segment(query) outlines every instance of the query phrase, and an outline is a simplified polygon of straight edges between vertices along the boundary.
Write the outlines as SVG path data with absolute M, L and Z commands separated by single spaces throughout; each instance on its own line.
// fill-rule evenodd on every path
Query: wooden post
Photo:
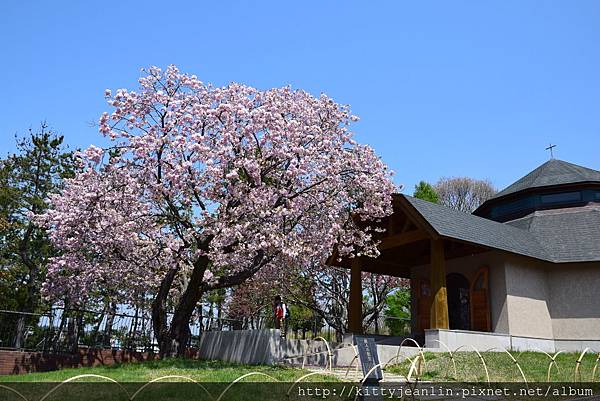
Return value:
M 432 296 L 432 301 L 430 317 L 430 329 L 449 329 L 448 303 L 447 296 L 444 245 L 442 239 L 431 239 L 431 246 L 430 281 Z
M 359 257 L 352 258 L 350 288 L 350 295 L 348 309 L 348 328 L 350 332 L 357 334 L 362 334 L 362 288 L 361 265 Z

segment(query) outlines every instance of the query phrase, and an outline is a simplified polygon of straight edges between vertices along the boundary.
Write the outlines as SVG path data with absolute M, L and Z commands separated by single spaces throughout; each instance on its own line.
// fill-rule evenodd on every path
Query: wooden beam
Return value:
M 430 282 L 432 294 L 432 301 L 430 317 L 430 329 L 449 329 L 448 302 L 447 298 L 446 277 L 444 246 L 443 240 L 439 239 L 431 239 L 431 245 Z
M 423 230 L 417 229 L 417 230 L 405 232 L 398 234 L 393 235 L 383 238 L 381 242 L 378 247 L 379 250 L 383 250 L 392 248 L 408 244 L 429 238 L 428 234 Z
M 411 224 L 411 223 L 410 219 L 406 216 L 402 229 L 400 231 L 401 233 L 404 232 L 408 231 L 408 229 Z
M 396 262 L 385 261 L 380 258 L 372 259 L 374 258 L 366 258 L 363 262 L 361 266 L 361 271 L 366 272 L 391 276 L 409 279 L 411 277 L 410 272 L 410 268 L 406 266 L 400 264 Z
M 396 229 L 395 215 L 393 214 L 389 216 L 388 217 L 388 224 L 387 231 L 388 235 L 392 235 L 395 233 Z
M 409 219 L 419 228 L 425 230 L 429 234 L 430 238 L 439 238 L 439 234 L 435 230 L 414 207 L 406 198 L 404 195 L 398 195 L 394 197 L 394 211 L 398 210 L 404 212 Z
M 362 334 L 362 289 L 361 262 L 360 258 L 356 257 L 351 260 L 351 270 L 350 293 L 348 309 L 348 328 L 350 332 L 357 334 Z

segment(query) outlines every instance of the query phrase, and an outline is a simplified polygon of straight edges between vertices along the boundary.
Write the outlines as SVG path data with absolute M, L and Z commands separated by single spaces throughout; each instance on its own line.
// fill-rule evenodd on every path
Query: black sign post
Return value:
M 361 364 L 364 379 L 362 389 L 363 395 L 362 399 L 367 400 L 375 400 L 382 399 L 379 393 L 379 381 L 383 380 L 383 375 L 378 356 L 376 343 L 372 337 L 358 336 L 354 336 L 354 342 L 357 347 L 359 359 Z

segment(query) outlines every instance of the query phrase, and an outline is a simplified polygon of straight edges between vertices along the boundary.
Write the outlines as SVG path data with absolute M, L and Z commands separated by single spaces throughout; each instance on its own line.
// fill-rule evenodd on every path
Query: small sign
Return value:
M 371 383 L 369 384 L 377 383 L 384 378 L 380 366 L 378 366 L 380 364 L 378 356 L 376 343 L 372 337 L 354 336 L 354 341 L 358 349 L 358 353 L 364 377 L 366 377 L 365 384 Z M 373 369 L 376 366 L 378 368 Z

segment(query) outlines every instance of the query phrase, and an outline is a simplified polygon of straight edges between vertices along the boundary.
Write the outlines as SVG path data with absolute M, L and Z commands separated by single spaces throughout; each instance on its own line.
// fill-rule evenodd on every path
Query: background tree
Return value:
M 223 327 L 224 311 L 224 307 L 227 295 L 227 291 L 224 287 L 219 289 L 213 290 L 204 294 L 202 298 L 207 307 L 205 316 L 207 319 L 207 328 L 212 328 L 216 324 L 216 328 L 220 331 Z
M 407 286 L 403 286 L 393 293 L 387 296 L 386 301 L 385 314 L 386 318 L 385 323 L 390 330 L 390 334 L 398 336 L 407 335 L 407 329 L 410 330 L 411 306 L 411 299 L 410 288 Z
M 226 307 L 227 316 L 232 319 L 239 320 L 243 328 L 252 329 L 257 329 L 265 326 L 270 321 L 272 313 L 271 301 L 278 292 L 277 288 L 254 277 L 233 289 L 230 296 L 227 300 Z
M 63 136 L 58 135 L 48 128 L 47 123 L 42 123 L 38 131 L 30 130 L 26 137 L 17 140 L 17 152 L 0 161 L 0 303 L 0 308 L 25 312 L 34 312 L 40 304 L 40 288 L 44 280 L 46 263 L 55 252 L 44 229 L 36 225 L 32 220 L 32 216 L 43 212 L 47 209 L 46 198 L 50 195 L 59 191 L 65 178 L 72 177 L 74 173 L 74 161 L 72 153 L 67 150 L 63 143 Z M 16 324 L 15 347 L 20 347 L 23 339 L 25 317 L 21 316 Z
M 109 90 L 105 93 L 114 111 L 100 118 L 100 131 L 113 141 L 108 149 L 92 146 L 81 155 L 82 172 L 69 181 L 60 196 L 51 196 L 51 209 L 38 220 L 52 230 L 53 243 L 63 252 L 50 263 L 45 289 L 50 296 L 66 294 L 82 303 L 101 286 L 111 288 L 125 302 L 131 302 L 132 295 L 143 292 L 153 295 L 153 326 L 162 356 L 184 354 L 190 336 L 189 321 L 204 293 L 238 285 L 265 268 L 275 270 L 293 264 L 302 265 L 327 258 L 335 245 L 341 256 L 378 256 L 371 229 L 356 222 L 377 220 L 391 214 L 391 197 L 394 190 L 390 173 L 371 148 L 356 144 L 348 127 L 354 119 L 349 110 L 323 95 L 317 98 L 289 87 L 264 91 L 238 84 L 215 88 L 170 66 L 164 72 L 154 66 L 143 74 L 138 91 L 118 90 L 114 96 Z M 174 303 L 172 320 L 167 319 L 168 302 Z
M 454 178 L 442 178 L 435 184 L 435 189 L 439 197 L 440 203 L 454 209 L 469 213 L 472 212 L 484 202 L 494 196 L 497 192 L 489 180 L 478 180 L 467 177 L 456 177 Z
M 350 270 L 345 268 L 316 264 L 301 273 L 303 280 L 286 280 L 282 283 L 294 283 L 285 287 L 285 291 L 293 302 L 311 309 L 331 327 L 336 331 L 336 341 L 342 341 L 344 335 L 348 330 L 348 319 L 347 315 L 350 295 Z M 375 330 L 379 329 L 379 319 L 385 306 L 387 296 L 396 289 L 407 285 L 407 280 L 385 275 L 380 275 L 364 272 L 362 273 L 363 295 L 362 320 L 364 329 L 374 324 Z
M 439 198 L 437 193 L 434 187 L 430 184 L 424 181 L 420 181 L 418 185 L 416 185 L 413 195 L 414 197 L 428 201 L 434 203 L 439 203 Z
M 303 305 L 314 303 L 310 298 L 311 294 L 293 290 L 293 295 L 286 288 L 297 286 L 303 288 L 299 284 L 306 278 L 300 277 L 291 280 L 289 284 L 283 285 L 268 274 L 261 272 L 233 290 L 227 305 L 227 317 L 240 320 L 243 328 L 253 329 L 270 326 L 274 327 L 272 301 L 278 294 L 287 305 L 290 312 L 288 324 L 289 329 L 296 332 L 301 331 L 304 338 L 307 331 L 313 330 L 316 322 L 320 326 L 320 318 L 317 318 L 312 310 Z M 298 302 L 295 296 L 299 296 L 302 302 Z
M 350 277 L 347 269 L 329 266 L 324 266 L 317 262 L 314 266 L 309 266 L 301 271 L 287 271 L 288 276 L 281 281 L 288 298 L 294 302 L 311 310 L 336 331 L 336 341 L 341 341 L 347 330 L 347 309 L 349 293 Z
M 261 326 L 265 317 L 270 317 L 272 311 L 271 302 L 275 296 L 279 294 L 278 288 L 274 285 L 260 279 L 258 273 L 257 275 L 238 286 L 233 289 L 227 301 L 226 306 L 227 315 L 229 318 L 243 320 L 245 325 L 253 329 Z
M 299 338 L 298 332 L 302 332 L 302 338 L 305 339 L 307 332 L 313 331 L 313 334 L 317 335 L 318 330 L 322 329 L 323 321 L 313 310 L 302 305 L 294 304 L 288 304 L 290 314 L 288 324 L 289 330 L 294 331 Z

